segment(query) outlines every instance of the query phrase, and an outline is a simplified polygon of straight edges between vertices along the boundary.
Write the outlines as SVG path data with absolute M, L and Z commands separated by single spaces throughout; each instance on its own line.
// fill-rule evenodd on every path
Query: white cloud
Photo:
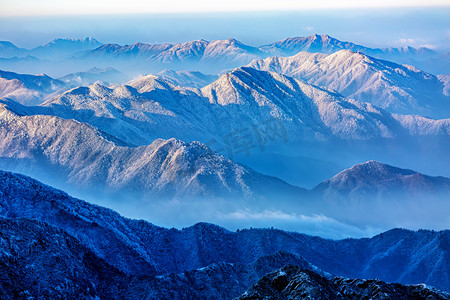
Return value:
M 312 26 L 306 26 L 305 29 L 306 31 L 310 32 L 314 30 L 314 27 Z
M 248 210 L 241 210 L 217 216 L 217 222 L 229 228 L 234 229 L 254 227 L 259 228 L 265 228 L 272 227 L 284 230 L 300 232 L 307 234 L 320 236 L 326 238 L 339 239 L 351 237 L 359 238 L 362 237 L 370 237 L 382 231 L 381 229 L 371 227 L 361 228 L 340 222 L 324 215 L 307 215 L 291 213 L 287 213 L 282 211 L 267 210 L 259 211 L 252 211 Z
M 396 41 L 393 43 L 397 46 L 402 46 L 400 47 L 409 46 L 417 48 L 423 47 L 431 49 L 435 49 L 439 48 L 435 45 L 431 44 L 427 44 L 424 40 L 411 38 L 401 38 Z
M 417 44 L 417 41 L 415 39 L 409 38 L 402 38 L 398 40 L 398 44 L 399 43 L 406 46 L 409 45 L 413 45 Z

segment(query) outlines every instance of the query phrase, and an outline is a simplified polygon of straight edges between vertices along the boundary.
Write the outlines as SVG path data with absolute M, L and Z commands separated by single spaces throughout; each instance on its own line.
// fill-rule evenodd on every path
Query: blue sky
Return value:
M 295 1 L 289 0 L 267 1 L 205 1 L 201 0 L 189 1 L 174 0 L 158 1 L 129 0 L 125 1 L 86 1 L 24 0 L 20 1 L 0 0 L 0 40 L 8 40 L 21 47 L 30 48 L 43 44 L 57 37 L 70 38 L 94 37 L 100 41 L 122 44 L 130 44 L 138 41 L 147 43 L 170 42 L 182 42 L 202 38 L 207 40 L 222 39 L 234 37 L 247 44 L 255 46 L 294 36 L 306 36 L 314 33 L 327 34 L 344 41 L 350 41 L 372 47 L 404 46 L 409 45 L 415 47 L 424 46 L 450 52 L 450 6 L 443 1 L 380 1 L 374 2 L 349 0 L 343 1 Z M 168 7 L 172 7 L 172 13 L 167 13 Z

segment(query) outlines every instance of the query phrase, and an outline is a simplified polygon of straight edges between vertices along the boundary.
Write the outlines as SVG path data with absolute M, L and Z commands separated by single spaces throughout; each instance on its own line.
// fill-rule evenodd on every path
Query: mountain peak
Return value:
M 347 176 L 351 174 L 356 177 L 359 176 L 368 176 L 370 179 L 370 176 L 380 176 L 388 178 L 395 175 L 411 175 L 417 173 L 417 172 L 407 169 L 403 169 L 395 167 L 374 160 L 370 160 L 366 162 L 354 165 L 349 169 L 344 170 L 332 178 L 343 176 Z
M 19 48 L 11 42 L 9 41 L 0 41 L 0 47 L 6 48 L 10 48 L 17 49 Z

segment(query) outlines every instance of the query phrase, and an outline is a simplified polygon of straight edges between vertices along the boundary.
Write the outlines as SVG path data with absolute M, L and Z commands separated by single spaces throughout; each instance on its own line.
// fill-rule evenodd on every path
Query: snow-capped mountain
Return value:
M 186 87 L 198 88 L 199 89 L 217 80 L 218 76 L 216 75 L 207 75 L 197 71 L 177 71 L 166 69 L 162 71 L 155 75 L 175 85 Z
M 58 79 L 64 82 L 69 86 L 75 87 L 91 85 L 98 81 L 111 84 L 120 84 L 129 80 L 128 76 L 124 74 L 113 68 L 105 68 L 103 69 L 94 67 L 85 72 L 78 72 L 61 77 Z
M 75 88 L 49 100 L 41 106 L 26 108 L 10 101 L 3 100 L 5 115 L 15 114 L 14 118 L 3 118 L 4 127 L 24 126 L 18 119 L 40 120 L 41 135 L 15 137 L 16 130 L 3 130 L 11 144 L 3 143 L 2 157 L 12 157 L 17 154 L 12 146 L 22 143 L 41 144 L 46 138 L 53 140 L 57 133 L 47 128 L 65 131 L 69 141 L 75 132 L 66 132 L 66 127 L 93 125 L 86 132 L 90 133 L 98 129 L 101 136 L 105 136 L 117 145 L 131 147 L 142 146 L 130 152 L 142 151 L 155 140 L 176 138 L 187 142 L 200 141 L 230 158 L 242 155 L 246 157 L 260 149 L 262 154 L 270 156 L 271 152 L 263 152 L 268 147 L 278 147 L 276 151 L 289 151 L 297 153 L 309 143 L 317 150 L 321 143 L 336 141 L 351 144 L 344 152 L 359 153 L 368 151 L 358 148 L 358 141 L 387 141 L 391 144 L 399 143 L 401 147 L 409 147 L 419 139 L 436 140 L 435 156 L 439 149 L 445 149 L 450 125 L 450 120 L 434 120 L 417 116 L 407 116 L 391 114 L 372 105 L 345 98 L 339 95 L 286 76 L 245 67 L 236 69 L 200 90 L 176 86 L 165 80 L 152 75 L 140 77 L 123 86 L 107 87 L 97 83 L 88 87 Z M 72 170 L 79 163 L 83 164 L 69 176 L 76 183 L 84 182 L 81 177 L 91 184 L 95 173 L 91 167 L 103 165 L 94 155 L 90 161 L 80 156 L 69 161 L 52 160 L 56 163 Z M 144 183 L 149 190 L 153 190 L 152 179 L 143 173 L 145 169 L 135 168 L 127 178 L 117 179 L 111 175 L 121 173 L 118 168 L 109 175 L 103 174 L 100 181 L 106 186 L 126 187 L 130 188 L 139 182 Z M 112 161 L 122 165 L 129 152 L 121 148 L 119 158 Z M 78 135 L 81 142 L 94 147 L 83 136 L 83 129 Z M 38 152 L 51 153 L 46 147 L 53 146 L 45 143 Z M 109 158 L 117 154 L 103 150 L 99 153 Z M 101 140 L 99 148 L 111 149 L 110 145 Z M 401 152 L 392 152 L 391 158 L 398 160 Z M 270 170 L 258 169 L 262 173 L 273 174 Z M 389 150 L 384 142 L 381 151 Z M 103 171 L 109 170 L 110 166 L 103 166 Z M 21 151 L 31 152 L 24 146 Z M 447 159 L 441 157 L 439 165 Z M 417 149 L 420 155 L 427 153 Z M 84 168 L 92 170 L 86 173 Z
M 410 228 L 420 228 L 427 226 L 446 228 L 450 225 L 450 218 L 447 213 L 450 209 L 450 178 L 438 176 L 428 176 L 415 171 L 395 167 L 374 161 L 369 161 L 365 163 L 355 165 L 348 169 L 344 170 L 330 179 L 323 182 L 312 190 L 317 203 L 322 203 L 323 213 L 337 219 L 352 223 L 359 224 L 363 219 L 366 224 L 379 226 L 383 223 L 390 223 L 394 226 L 402 226 Z
M 341 41 L 326 34 L 322 35 L 315 34 L 307 37 L 297 37 L 289 38 L 259 47 L 260 50 L 273 56 L 291 56 L 303 51 L 315 53 L 331 54 L 343 50 L 349 50 L 355 52 L 360 52 L 373 57 L 393 61 L 400 64 L 407 64 L 412 65 L 436 74 L 444 72 L 449 72 L 448 67 L 449 58 L 444 58 L 440 53 L 426 47 L 414 48 L 410 46 L 401 47 L 375 48 L 371 48 L 348 42 Z
M 7 98 L 12 99 L 26 105 L 33 105 L 42 103 L 50 95 L 62 90 L 65 86 L 64 82 L 52 78 L 44 74 L 37 75 L 19 74 L 0 70 L 0 98 Z
M 412 170 L 398 168 L 375 161 L 369 161 L 365 163 L 355 165 L 350 168 L 343 171 L 316 187 L 316 190 L 327 191 L 332 191 L 340 193 L 345 197 L 350 197 L 354 196 L 355 192 L 361 193 L 374 191 L 378 193 L 400 191 L 409 193 L 408 197 L 412 197 L 418 193 L 425 193 L 442 191 L 449 196 L 450 190 L 450 179 L 443 177 L 434 177 L 425 175 Z
M 227 116 L 228 124 L 249 119 L 258 124 L 270 118 L 274 118 L 282 121 L 290 138 L 305 137 L 312 136 L 317 139 L 323 138 L 338 137 L 342 139 L 355 139 L 388 138 L 404 134 L 441 134 L 448 135 L 449 120 L 438 120 L 426 119 L 433 131 L 421 130 L 421 133 L 414 131 L 419 128 L 407 124 L 412 117 L 391 114 L 375 106 L 345 98 L 338 94 L 322 89 L 299 80 L 272 72 L 258 71 L 252 68 L 242 67 L 222 76 L 216 81 L 201 90 L 203 95 L 207 97 L 211 103 L 219 105 L 230 112 Z M 399 124 L 403 129 L 398 128 Z
M 450 74 L 445 74 L 447 75 L 439 75 L 437 76 L 440 81 L 444 84 L 444 89 L 443 91 L 445 95 L 450 96 Z
M 196 41 L 191 41 L 179 44 L 172 45 L 171 47 L 157 54 L 154 58 L 154 60 L 164 63 L 169 63 L 167 64 L 186 61 L 198 61 L 204 54 L 205 48 L 208 46 L 209 42 L 202 40 L 194 40 Z M 150 59 L 152 57 L 146 57 Z
M 436 76 L 419 70 L 411 66 L 404 66 L 347 50 L 343 50 L 329 55 L 316 53 L 301 52 L 291 57 L 273 57 L 262 60 L 256 60 L 248 65 L 259 70 L 271 71 L 305 80 L 309 83 L 337 91 L 347 97 L 370 103 L 395 113 L 429 115 L 442 118 L 449 117 L 447 112 L 450 105 L 450 97 L 445 94 L 443 85 Z
M 282 56 L 291 56 L 301 51 L 316 52 L 329 54 L 343 50 L 358 51 L 377 58 L 390 60 L 398 63 L 411 65 L 435 74 L 448 73 L 449 60 L 447 55 L 425 48 L 416 49 L 411 47 L 374 49 L 347 42 L 340 41 L 327 35 L 313 35 L 308 37 L 302 37 L 290 38 L 267 45 L 256 47 L 247 45 L 233 38 L 213 41 L 197 40 L 174 44 L 167 43 L 157 44 L 147 44 L 139 42 L 130 45 L 102 44 L 92 38 L 76 39 L 57 39 L 49 43 L 30 50 L 18 48 L 8 42 L 2 42 L 4 52 L 0 51 L 0 68 L 24 73 L 45 72 L 53 76 L 58 77 L 70 72 L 74 73 L 95 67 L 103 68 L 112 67 L 135 76 L 140 73 L 159 72 L 167 68 L 175 70 L 195 70 L 210 74 L 217 74 L 230 69 L 245 65 L 256 59 L 262 59 L 273 55 Z M 35 60 L 25 60 L 24 56 L 33 56 Z
M 236 69 L 222 76 L 214 82 L 200 90 L 175 86 L 169 82 L 152 75 L 143 76 L 129 82 L 127 86 L 109 88 L 99 84 L 70 90 L 46 102 L 44 106 L 52 109 L 49 113 L 65 118 L 74 118 L 82 122 L 87 122 L 110 134 L 119 138 L 132 145 L 145 145 L 157 138 L 166 138 L 175 137 L 186 141 L 199 140 L 205 143 L 214 138 L 220 138 L 243 129 L 275 122 L 280 128 L 278 133 L 283 139 L 319 141 L 339 139 L 346 140 L 364 140 L 413 135 L 437 136 L 448 135 L 450 120 L 434 120 L 421 117 L 394 115 L 369 104 L 345 98 L 338 94 L 321 89 L 290 77 L 246 67 Z
M 370 280 L 366 279 L 353 279 L 341 277 L 335 277 L 327 278 L 312 271 L 303 269 L 298 266 L 288 266 L 273 272 L 263 277 L 260 281 L 239 297 L 237 299 L 244 300 L 269 299 L 273 300 L 294 299 L 377 299 L 401 299 L 403 300 L 420 298 L 421 299 L 448 299 L 450 294 L 422 285 L 403 285 L 396 283 L 388 283 L 375 279 Z
M 271 189 L 286 192 L 299 190 L 277 179 L 259 174 L 250 169 L 236 164 L 212 151 L 198 142 L 187 143 L 174 139 L 165 140 L 159 139 L 148 145 L 135 148 L 124 147 L 125 143 L 114 137 L 92 126 L 69 119 L 63 119 L 49 115 L 35 114 L 36 108 L 28 108 L 12 102 L 5 102 L 0 105 L 0 149 L 2 159 L 15 159 L 19 166 L 21 159 L 31 166 L 46 168 L 52 165 L 62 169 L 61 175 L 66 174 L 68 181 L 78 186 L 88 188 L 97 188 L 101 191 L 106 190 L 123 190 L 146 194 L 157 194 L 167 196 L 224 196 L 236 196 L 248 198 L 269 193 Z
M 0 246 L 0 258 L 2 262 L 0 269 L 2 276 L 0 276 L 0 298 L 5 299 L 29 298 L 33 297 L 64 298 L 73 298 L 94 299 L 98 297 L 113 299 L 119 294 L 115 288 L 111 289 L 111 283 L 122 291 L 126 290 L 129 283 L 127 275 L 113 267 L 97 256 L 90 250 L 76 239 L 68 234 L 62 229 L 51 226 L 43 222 L 25 219 L 15 220 L 1 217 L 0 222 L 0 235 L 2 239 Z M 104 279 L 109 277 L 109 282 Z
M 113 211 L 72 198 L 65 193 L 42 184 L 26 176 L 0 171 L 0 215 L 4 218 L 17 219 L 17 221 L 2 221 L 2 234 L 7 229 L 18 233 L 6 236 L 12 242 L 0 244 L 7 252 L 11 251 L 11 244 L 30 246 L 20 247 L 16 251 L 28 250 L 31 259 L 37 255 L 43 260 L 47 259 L 46 255 L 64 255 L 66 246 L 85 254 L 88 248 L 97 257 L 84 262 L 99 265 L 101 260 L 122 272 L 132 276 L 149 277 L 165 275 L 156 279 L 157 284 L 139 285 L 148 289 L 156 287 L 166 290 L 169 281 L 182 283 L 186 288 L 196 288 L 196 284 L 217 278 L 221 282 L 231 282 L 226 277 L 231 276 L 239 281 L 236 285 L 244 289 L 245 278 L 239 274 L 245 273 L 256 279 L 254 273 L 262 275 L 286 264 L 299 264 L 303 268 L 356 278 L 378 278 L 389 282 L 414 283 L 425 283 L 448 291 L 450 277 L 448 268 L 449 258 L 448 251 L 449 231 L 412 231 L 400 229 L 391 230 L 370 238 L 358 239 L 332 240 L 273 229 L 249 229 L 232 232 L 212 224 L 200 223 L 182 230 L 161 228 L 142 220 L 134 220 L 122 217 Z M 49 245 L 54 245 L 52 241 L 61 243 L 61 253 L 39 251 L 39 240 Z M 65 256 L 55 263 L 70 263 L 71 268 L 84 268 L 83 264 L 74 267 L 74 261 Z M 195 284 L 186 282 L 181 272 L 197 270 L 188 274 L 193 275 Z M 204 285 L 205 293 L 218 287 L 214 281 Z M 27 263 L 26 254 L 19 266 L 15 265 L 15 271 L 22 271 Z M 26 218 L 38 221 L 27 225 Z M 46 233 L 53 237 L 43 236 L 39 239 L 35 237 Z M 32 237 L 21 240 L 13 237 Z M 59 238 L 53 236 L 59 230 Z M 76 239 L 71 241 L 67 234 Z
M 181 69 L 193 69 L 216 73 L 222 70 L 237 67 L 248 63 L 254 59 L 267 56 L 256 48 L 244 44 L 234 39 L 228 39 L 226 40 L 215 40 L 210 42 L 203 40 L 198 40 L 175 44 L 154 44 L 154 45 L 139 43 L 122 46 L 115 44 L 106 44 L 79 57 L 85 60 L 99 60 L 112 63 L 116 60 L 123 62 L 132 62 L 140 71 L 143 65 L 158 71 L 168 68 Z
M 349 50 L 355 52 L 361 52 L 371 56 L 380 57 L 406 58 L 418 56 L 436 56 L 437 52 L 425 47 L 417 48 L 417 49 L 410 46 L 401 47 L 397 48 L 393 47 L 385 48 L 371 48 L 349 42 L 341 41 L 326 34 L 321 35 L 315 34 L 307 37 L 298 37 L 288 38 L 266 45 L 260 46 L 259 49 L 274 56 L 291 56 L 303 51 L 314 53 L 318 53 L 331 54 L 343 50 Z
M 238 66 L 245 64 L 244 62 L 254 59 L 257 57 L 265 56 L 265 54 L 256 48 L 246 45 L 235 39 L 230 38 L 226 40 L 216 40 L 209 43 L 204 52 L 204 57 L 203 55 L 202 60 L 213 62 L 217 62 L 222 63 L 223 61 L 228 62 L 231 68 L 234 64 Z
M 345 49 L 357 52 L 362 52 L 369 51 L 372 49 L 349 42 L 343 42 L 331 37 L 328 35 L 321 35 L 315 34 L 307 37 L 298 37 L 288 38 L 275 42 L 271 44 L 265 45 L 259 47 L 260 50 L 268 53 L 273 56 L 291 56 L 303 51 L 314 53 L 328 53 L 328 54 L 340 51 Z M 381 52 L 380 48 L 378 52 Z
M 127 83 L 131 85 L 109 87 L 96 83 L 88 87 L 79 87 L 68 91 L 46 102 L 44 106 L 49 108 L 48 113 L 67 119 L 75 119 L 79 121 L 88 123 L 120 139 L 129 145 L 136 146 L 147 145 L 159 138 L 169 139 L 173 137 L 188 141 L 200 140 L 205 141 L 211 138 L 208 133 L 197 120 L 203 119 L 199 112 L 206 110 L 205 106 L 208 102 L 199 98 L 194 92 L 181 88 L 179 92 L 176 87 L 164 80 L 152 75 L 147 75 Z M 180 104 L 179 99 L 188 98 L 190 94 L 195 94 L 191 103 L 186 100 Z M 186 111 L 192 107 L 198 111 Z M 202 117 L 206 119 L 210 117 L 206 115 Z

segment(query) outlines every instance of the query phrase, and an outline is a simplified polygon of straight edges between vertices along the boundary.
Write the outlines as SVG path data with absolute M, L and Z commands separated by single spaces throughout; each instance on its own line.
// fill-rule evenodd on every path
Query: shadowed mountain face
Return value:
M 0 298 L 5 299 L 26 299 L 31 297 L 60 298 L 73 298 L 94 299 L 99 296 L 111 299 L 120 298 L 120 293 L 127 288 L 129 279 L 126 275 L 99 258 L 90 250 L 76 239 L 68 234 L 63 230 L 38 221 L 23 219 L 16 220 L 0 218 L 0 262 Z
M 443 289 L 448 289 L 450 278 L 448 267 L 449 259 L 449 231 L 412 231 L 397 229 L 386 232 L 369 239 L 348 239 L 335 241 L 296 233 L 270 229 L 254 229 L 231 232 L 225 229 L 211 224 L 201 223 L 182 230 L 160 228 L 144 221 L 127 219 L 110 210 L 75 199 L 62 192 L 44 185 L 28 177 L 7 172 L 1 172 L 0 189 L 0 216 L 8 218 L 17 219 L 22 218 L 39 220 L 62 229 L 92 251 L 97 256 L 116 268 L 128 274 L 151 275 L 161 275 L 173 272 L 177 273 L 200 268 L 219 262 L 248 265 L 263 257 L 283 251 L 305 259 L 309 263 L 328 273 L 350 277 L 369 278 L 377 278 L 391 282 L 412 283 L 424 283 Z M 289 262 L 294 260 L 283 254 Z M 273 267 L 281 266 L 274 262 Z
M 395 283 L 388 283 L 378 280 L 351 279 L 340 277 L 325 278 L 309 270 L 303 270 L 297 266 L 289 266 L 264 276 L 258 283 L 252 287 L 237 299 L 268 299 L 272 300 L 281 299 L 385 299 L 449 299 L 450 294 L 446 293 L 421 285 L 402 285 Z
M 289 264 L 299 265 L 303 268 L 312 268 L 303 258 L 282 252 L 261 258 L 250 264 L 219 262 L 200 269 L 151 277 L 151 271 L 143 268 L 144 276 L 136 276 L 137 273 L 127 274 L 110 265 L 66 231 L 43 222 L 26 219 L 14 219 L 0 218 L 1 255 L 0 272 L 0 298 L 5 299 L 13 299 L 35 297 L 60 298 L 76 298 L 93 299 L 97 298 L 118 299 L 152 299 L 187 298 L 230 299 L 240 294 L 267 273 Z

